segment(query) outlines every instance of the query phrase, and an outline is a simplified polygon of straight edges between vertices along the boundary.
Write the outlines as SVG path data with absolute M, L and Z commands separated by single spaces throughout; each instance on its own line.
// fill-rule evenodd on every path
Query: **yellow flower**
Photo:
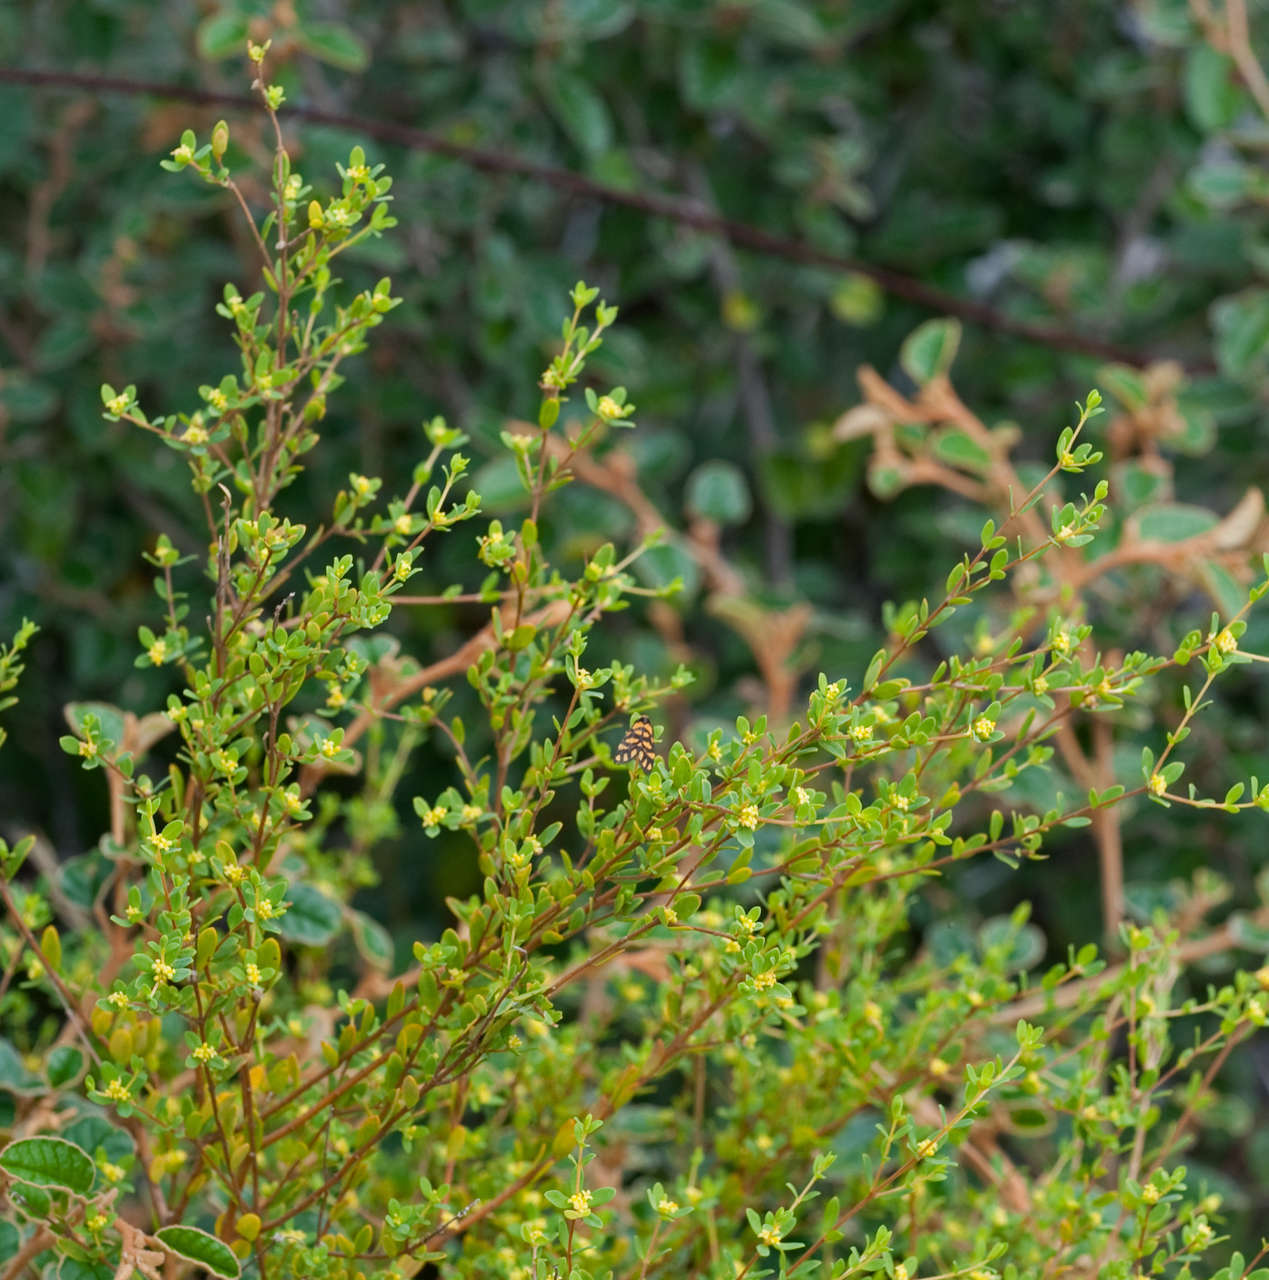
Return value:
M 607 419 L 615 419 L 619 420 L 628 416 L 632 410 L 633 406 L 625 405 L 619 405 L 611 396 L 605 395 L 599 399 L 597 409 L 600 416 Z
M 112 1102 L 127 1102 L 130 1098 L 130 1088 L 117 1078 L 110 1081 L 102 1091 Z

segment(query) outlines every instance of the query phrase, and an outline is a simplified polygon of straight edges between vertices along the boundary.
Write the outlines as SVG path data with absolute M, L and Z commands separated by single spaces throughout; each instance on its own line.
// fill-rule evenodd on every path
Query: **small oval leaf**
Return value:
M 919 386 L 939 375 L 946 374 L 954 361 L 961 339 L 962 327 L 959 321 L 951 318 L 929 320 L 922 324 L 905 339 L 900 352 L 900 363 L 904 370 Z
M 198 1263 L 214 1274 L 230 1280 L 236 1280 L 240 1273 L 238 1261 L 229 1246 L 199 1228 L 180 1225 L 161 1228 L 154 1236 L 168 1251 L 187 1260 Z
M 307 946 L 321 946 L 329 942 L 342 926 L 342 915 L 339 905 L 313 887 L 302 883 L 293 883 L 288 890 L 288 908 L 278 923 L 278 933 L 286 940 Z
M 692 512 L 722 525 L 741 523 L 748 518 L 752 508 L 752 500 L 744 474 L 735 464 L 724 460 L 713 460 L 698 467 L 689 478 L 687 485 L 687 505 Z
M 83 1195 L 91 1190 L 95 1177 L 94 1163 L 81 1148 L 61 1138 L 43 1136 L 13 1141 L 0 1152 L 0 1168 L 19 1180 L 43 1187 L 59 1187 Z

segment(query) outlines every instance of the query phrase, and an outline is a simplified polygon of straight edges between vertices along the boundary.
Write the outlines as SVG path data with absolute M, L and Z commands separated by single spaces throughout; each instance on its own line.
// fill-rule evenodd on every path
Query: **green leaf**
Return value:
M 233 56 L 245 55 L 248 36 L 248 22 L 247 15 L 228 9 L 210 16 L 199 25 L 196 35 L 196 46 L 201 57 L 210 60 L 218 60 Z
M 46 1067 L 46 1073 L 50 1084 L 55 1088 L 60 1087 L 74 1080 L 83 1068 L 83 1052 L 74 1046 L 64 1045 L 55 1048 L 49 1055 Z
M 1199 569 L 1200 575 L 1207 590 L 1224 616 L 1230 616 L 1236 614 L 1246 602 L 1247 595 L 1246 587 L 1222 564 L 1214 560 L 1201 562 Z
M 755 480 L 766 500 L 780 516 L 799 522 L 819 517 L 831 517 L 840 513 L 857 485 L 860 470 L 869 452 L 865 442 L 855 441 L 823 457 L 810 457 L 802 452 L 788 449 L 778 450 L 767 455 L 756 475 Z
M 1186 176 L 1186 189 L 1200 202 L 1213 210 L 1229 210 L 1247 200 L 1256 187 L 1256 175 L 1250 167 L 1232 159 L 1215 158 L 1199 164 Z
M 1165 477 L 1155 468 L 1147 467 L 1133 460 L 1122 462 L 1115 470 L 1116 481 L 1115 489 L 1121 511 L 1128 513 L 1155 499 L 1165 488 Z
M 734 464 L 720 459 L 705 463 L 696 469 L 688 479 L 686 501 L 689 511 L 723 525 L 743 523 L 752 511 L 752 500 L 744 473 Z
M 900 363 L 905 372 L 918 384 L 924 384 L 939 375 L 946 374 L 954 361 L 961 340 L 962 326 L 958 320 L 951 318 L 927 320 L 906 338 L 900 350 Z
M 1207 509 L 1188 504 L 1174 503 L 1159 503 L 1142 507 L 1133 515 L 1132 522 L 1140 538 L 1168 543 L 1179 542 L 1206 532 L 1218 523 L 1217 515 Z
M 60 876 L 62 889 L 73 903 L 87 910 L 91 910 L 102 887 L 112 875 L 115 865 L 99 850 L 94 850 L 68 859 L 61 867 Z
M 41 1093 L 44 1087 L 39 1077 L 27 1069 L 13 1045 L 8 1040 L 0 1039 L 0 1088 L 22 1095 Z
M 503 638 L 503 645 L 509 652 L 519 652 L 528 646 L 536 636 L 538 628 L 533 623 L 522 623 Z
M 361 956 L 373 967 L 382 971 L 388 971 L 391 967 L 394 955 L 394 950 L 391 936 L 383 926 L 370 917 L 359 911 L 350 911 L 349 917 L 354 943 Z
M 339 905 L 311 885 L 297 882 L 288 887 L 288 908 L 279 921 L 278 933 L 286 940 L 307 946 L 324 946 L 342 927 L 342 913 Z
M 6 370 L 4 379 L 0 386 L 0 405 L 15 422 L 34 423 L 47 418 L 58 407 L 59 399 L 57 389 L 47 382 L 36 382 L 17 370 Z
M 16 1179 L 42 1187 L 57 1187 L 85 1196 L 91 1190 L 95 1177 L 94 1163 L 80 1147 L 61 1138 L 43 1136 L 12 1141 L 0 1153 L 0 1167 Z
M 683 584 L 678 598 L 690 597 L 698 590 L 700 582 L 700 571 L 696 560 L 671 542 L 649 548 L 633 565 L 636 575 L 647 585 L 657 589 L 666 587 L 677 578 L 681 579 Z
M 1260 924 L 1243 912 L 1237 911 L 1230 915 L 1227 922 L 1228 934 L 1234 946 L 1257 952 L 1269 951 L 1269 927 Z
M 1014 1104 L 1005 1109 L 1007 1127 L 1017 1133 L 1033 1136 L 1052 1131 L 1057 1125 L 1052 1113 L 1044 1108 L 1029 1104 Z
M 170 1253 L 196 1263 L 226 1280 L 237 1280 L 240 1270 L 236 1257 L 228 1246 L 201 1229 L 182 1225 L 163 1227 L 154 1235 Z
M 103 1153 L 107 1159 L 117 1163 L 125 1163 L 135 1152 L 135 1145 L 131 1137 L 123 1130 L 114 1126 L 99 1114 L 89 1113 L 81 1117 L 66 1127 L 61 1136 L 87 1152 Z
M 1224 372 L 1235 376 L 1245 373 L 1269 345 L 1269 290 L 1256 288 L 1217 300 L 1210 309 L 1211 320 L 1215 330 L 1217 358 Z
M 57 1274 L 59 1280 L 111 1280 L 118 1270 L 115 1266 L 106 1262 L 83 1260 L 73 1257 L 66 1257 L 62 1261 Z
M 884 307 L 885 296 L 881 288 L 873 279 L 858 272 L 849 272 L 844 275 L 830 297 L 829 306 L 833 314 L 844 323 L 859 326 L 871 325 L 879 318 Z
M 20 1206 L 32 1220 L 47 1220 L 52 1207 L 52 1197 L 45 1189 L 34 1184 L 19 1181 L 14 1184 L 10 1191 L 10 1198 Z
M 98 722 L 100 733 L 117 746 L 122 742 L 125 730 L 124 713 L 114 705 L 98 702 L 69 703 L 65 708 L 65 717 L 71 728 L 78 734 L 83 734 L 85 717 L 89 715 L 95 716 Z
M 933 452 L 943 461 L 955 466 L 978 473 L 983 473 L 989 469 L 991 464 L 991 455 L 983 446 L 969 436 L 965 431 L 958 429 L 944 429 L 933 438 Z
M 34 363 L 40 371 L 46 373 L 60 369 L 81 359 L 85 353 L 94 347 L 98 338 L 91 325 L 91 319 L 88 315 L 70 314 L 61 317 L 41 333 L 34 350 Z
M 983 951 L 1004 948 L 1004 966 L 1008 972 L 1026 971 L 1038 965 L 1045 955 L 1046 940 L 1042 931 L 1035 925 L 1028 923 L 1018 926 L 1007 916 L 989 918 L 979 929 L 979 944 Z
M 351 29 L 342 24 L 331 22 L 305 22 L 294 30 L 299 44 L 320 61 L 350 72 L 360 72 L 365 70 L 370 60 L 368 48 Z
M 816 6 L 804 4 L 804 0 L 758 0 L 749 11 L 752 28 L 775 43 L 797 48 L 814 48 L 826 39 L 825 29 L 815 10 Z
M 1145 380 L 1138 370 L 1122 364 L 1112 364 L 1103 367 L 1098 373 L 1098 382 L 1125 407 L 1131 410 L 1143 409 L 1149 403 Z
M 613 132 L 611 118 L 605 103 L 592 86 L 579 76 L 556 67 L 551 70 L 545 87 L 547 100 L 559 124 L 580 149 L 593 157 L 607 150 L 612 146 Z
M 483 510 L 493 516 L 528 507 L 529 497 L 522 482 L 513 457 L 504 455 L 495 458 L 480 468 L 472 478 L 471 484 L 481 495 Z
M 707 112 L 726 108 L 738 104 L 742 96 L 743 70 L 738 54 L 740 48 L 735 40 L 686 40 L 679 61 L 679 75 L 682 95 L 688 106 Z
M 21 1246 L 21 1236 L 16 1226 L 11 1222 L 5 1221 L 0 1223 L 0 1263 L 7 1262 L 15 1256 Z
M 1184 71 L 1183 84 L 1185 107 L 1193 123 L 1203 132 L 1214 132 L 1231 126 L 1241 107 L 1244 98 L 1233 59 L 1201 40 L 1194 43 L 1188 54 Z

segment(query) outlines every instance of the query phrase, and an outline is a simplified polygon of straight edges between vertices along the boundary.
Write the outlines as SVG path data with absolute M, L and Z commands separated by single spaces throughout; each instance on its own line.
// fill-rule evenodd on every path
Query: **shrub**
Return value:
M 602 471 L 635 411 L 622 388 L 570 397 L 617 313 L 580 283 L 542 387 L 538 423 L 503 433 L 529 508 L 516 529 L 482 517 L 458 433 L 436 418 L 424 426 L 430 449 L 399 496 L 355 473 L 317 525 L 283 513 L 284 494 L 315 447 L 343 366 L 395 305 L 388 281 L 345 297 L 334 259 L 391 227 L 388 177 L 354 147 L 334 195 L 321 200 L 293 167 L 278 132 L 268 215 L 252 227 L 264 287 L 222 297 L 242 363 L 186 412 L 149 417 L 133 389 L 102 388 L 107 419 L 130 421 L 185 457 L 211 544 L 202 578 L 161 534 L 151 555 L 159 604 L 136 661 L 177 678 L 161 712 L 79 705 L 64 748 L 107 781 L 112 821 L 96 852 L 20 889 L 30 838 L 3 854 L 7 972 L 6 1013 L 24 1054 L 6 1062 L 12 1139 L 3 1150 L 5 1274 L 55 1264 L 64 1278 L 199 1267 L 219 1276 L 415 1274 L 429 1260 L 473 1276 L 1046 1275 L 1208 1274 L 1219 1199 L 1189 1179 L 1178 1159 L 1215 1099 L 1214 1078 L 1234 1047 L 1265 1021 L 1266 971 L 1187 995 L 1183 962 L 1239 940 L 1237 923 L 1193 941 L 1215 892 L 1198 883 L 1189 920 L 1122 928 L 1123 959 L 1107 967 L 1091 942 L 1045 970 L 1024 908 L 965 939 L 913 934 L 909 909 L 938 875 L 984 855 L 1023 869 L 1055 830 L 1094 824 L 1128 800 L 1229 810 L 1269 807 L 1269 785 L 1236 783 L 1219 802 L 1179 788 L 1182 745 L 1217 676 L 1250 660 L 1238 647 L 1247 605 L 1164 654 L 1101 655 L 1079 592 L 1059 589 L 1106 517 L 1106 481 L 1077 498 L 1061 489 L 1101 460 L 1082 434 L 1102 404 L 1092 391 L 1037 484 L 1017 491 L 947 576 L 943 597 L 891 610 L 889 639 L 856 682 L 821 675 L 796 713 L 658 743 L 656 724 L 691 683 L 687 671 L 658 683 L 620 661 L 586 667 L 588 648 L 618 611 L 650 593 L 626 556 L 607 544 L 573 564 L 551 564 L 540 534 L 555 489 Z M 400 964 L 395 939 L 354 904 L 407 793 L 427 852 L 460 837 L 483 878 L 480 892 L 448 903 L 453 923 Z M 1042 800 L 1055 741 L 1136 708 L 1165 671 L 1197 669 L 1181 721 L 1143 754 L 1140 777 Z M 976 434 L 946 379 L 949 329 L 918 333 L 903 357 L 921 392 L 911 404 L 869 374 L 879 466 L 915 456 L 910 414 Z M 440 661 L 419 662 L 382 631 L 392 613 L 463 599 L 489 606 L 489 623 Z M 435 539 L 475 520 L 476 575 L 435 598 L 408 594 Z M 187 133 L 168 164 L 247 199 L 226 165 L 230 131 L 221 123 L 203 146 Z M 968 613 L 986 621 L 970 651 L 930 661 L 933 633 Z M 778 655 L 771 614 L 733 595 L 722 607 Z M 428 737 L 446 744 L 450 775 L 412 779 L 410 753 Z M 678 538 L 725 582 L 717 548 Z M 11 683 L 26 630 L 0 661 L 0 682 Z M 276 129 L 281 90 L 261 85 Z

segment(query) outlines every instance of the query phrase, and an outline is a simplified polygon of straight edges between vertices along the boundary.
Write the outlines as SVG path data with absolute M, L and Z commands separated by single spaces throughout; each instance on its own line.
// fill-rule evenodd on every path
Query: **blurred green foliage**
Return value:
M 269 35 L 290 100 L 577 172 L 618 189 L 672 194 L 803 244 L 886 267 L 999 311 L 1180 361 L 1190 374 L 1168 399 L 1182 428 L 1159 446 L 1164 472 L 1128 457 L 1114 479 L 1126 511 L 1166 499 L 1221 516 L 1269 475 L 1262 409 L 1269 348 L 1269 235 L 1262 159 L 1269 127 L 1226 54 L 1204 35 L 1186 1 L 1018 0 L 560 0 L 543 6 L 470 0 L 289 5 L 53 0 L 0 9 L 0 63 L 242 92 L 244 37 Z M 391 476 L 420 453 L 420 421 L 440 412 L 472 437 L 476 461 L 495 458 L 498 431 L 534 411 L 533 380 L 553 349 L 561 289 L 582 275 L 621 305 L 623 321 L 596 362 L 596 378 L 637 388 L 641 430 L 630 444 L 640 488 L 674 526 L 708 519 L 759 602 L 812 605 L 805 645 L 816 667 L 852 676 L 876 646 L 883 601 L 930 592 L 984 518 L 978 506 L 925 487 L 892 492 L 869 462 L 868 439 L 838 439 L 832 424 L 860 399 L 855 370 L 868 363 L 903 384 L 902 340 L 927 314 L 856 274 L 750 252 L 671 220 L 532 180 L 387 145 L 401 230 L 346 264 L 350 289 L 389 273 L 404 301 L 367 364 L 352 371 L 324 449 L 291 498 L 334 494 L 351 471 Z M 57 750 L 62 705 L 72 698 L 153 704 L 160 676 L 133 667 L 136 626 L 154 610 L 141 553 L 164 531 L 185 552 L 198 525 L 179 459 L 100 415 L 99 385 L 137 383 L 142 402 L 165 412 L 230 368 L 231 348 L 213 303 L 251 258 L 229 199 L 170 179 L 158 167 L 187 123 L 205 133 L 220 111 L 146 95 L 0 83 L 0 632 L 11 636 L 23 615 L 39 621 L 0 777 L 4 823 L 41 829 L 65 857 L 97 838 L 105 796 Z M 990 423 L 1018 423 L 1022 456 L 1046 457 L 1077 396 L 1098 384 L 1123 407 L 1138 394 L 1130 372 L 967 322 L 954 368 L 958 393 Z M 655 572 L 687 578 L 673 629 L 633 616 L 607 642 L 650 674 L 687 660 L 699 673 L 688 720 L 705 727 L 748 709 L 756 676 L 752 648 L 711 611 L 696 567 L 672 541 L 647 561 Z M 976 866 L 930 901 L 931 918 L 954 930 L 1028 895 L 1052 947 L 1084 935 L 1097 907 L 1092 844 L 1077 832 L 1048 869 L 1018 881 L 1001 866 Z M 1131 827 L 1129 902 L 1148 912 L 1171 877 L 1209 863 L 1245 895 L 1263 856 L 1256 824 L 1222 825 L 1215 849 L 1208 819 L 1148 810 Z M 1125 571 L 1100 602 L 1111 634 L 1171 634 L 1204 624 L 1219 595 L 1146 565 Z M 1264 1114 L 1264 1066 L 1254 1050 L 1238 1060 L 1227 1150 L 1209 1156 L 1248 1171 L 1240 1204 L 1252 1215 L 1269 1199 L 1269 1142 L 1247 1138 Z M 1237 701 L 1205 718 L 1203 761 L 1216 777 L 1264 770 L 1266 695 L 1248 678 Z M 580 484 L 561 494 L 544 534 L 566 555 L 634 536 L 635 515 L 612 495 Z M 387 877 L 421 884 L 384 910 L 435 917 L 438 896 L 466 887 L 458 864 L 419 868 L 406 834 L 380 857 Z M 412 652 L 446 654 L 486 616 L 480 605 L 413 612 Z M 292 130 L 305 169 L 329 169 L 359 130 L 305 125 Z M 234 142 L 256 171 L 272 145 L 258 114 L 234 116 Z M 492 513 L 519 501 L 501 462 L 490 461 L 475 481 Z M 425 570 L 438 591 L 470 552 L 456 543 Z M 1265 648 L 1264 623 L 1253 617 L 1246 648 Z M 1269 50 L 1269 16 L 1257 14 L 1252 34 Z

